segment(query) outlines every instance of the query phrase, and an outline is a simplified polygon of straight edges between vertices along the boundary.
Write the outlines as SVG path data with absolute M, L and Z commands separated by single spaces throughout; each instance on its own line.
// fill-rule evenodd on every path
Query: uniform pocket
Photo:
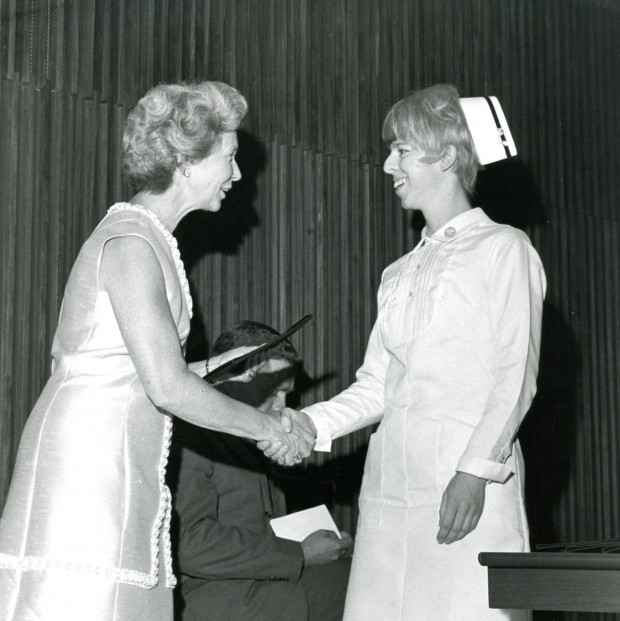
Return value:
M 370 436 L 364 468 L 363 483 L 362 490 L 373 495 L 378 495 L 381 487 L 382 466 L 383 454 L 383 439 L 384 435 L 382 429 L 380 429 Z

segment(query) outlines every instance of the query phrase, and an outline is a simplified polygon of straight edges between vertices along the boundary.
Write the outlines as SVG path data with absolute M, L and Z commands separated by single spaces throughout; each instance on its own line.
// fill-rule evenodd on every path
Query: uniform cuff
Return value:
M 305 409 L 301 410 L 310 417 L 316 428 L 317 434 L 314 449 L 315 451 L 324 452 L 330 452 L 332 443 L 331 435 L 328 428 L 327 424 L 322 417 L 313 415 L 312 413 Z
M 490 481 L 501 483 L 505 483 L 513 473 L 512 469 L 504 464 L 488 460 L 472 457 L 462 456 L 456 468 L 456 471 L 463 472 Z

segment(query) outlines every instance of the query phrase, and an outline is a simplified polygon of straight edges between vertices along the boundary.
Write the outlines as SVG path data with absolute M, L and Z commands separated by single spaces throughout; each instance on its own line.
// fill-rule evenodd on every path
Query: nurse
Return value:
M 528 551 L 528 534 L 523 495 L 523 459 L 515 435 L 535 395 L 545 277 L 539 257 L 524 232 L 491 221 L 480 208 L 472 207 L 471 198 L 480 161 L 457 91 L 452 85 L 436 85 L 416 92 L 393 105 L 385 120 L 382 135 L 390 150 L 384 167 L 405 210 L 421 210 L 426 222 L 419 245 L 384 270 L 378 294 L 378 313 L 362 367 L 358 370 L 355 383 L 331 400 L 308 407 L 294 417 L 317 430 L 316 450 L 329 450 L 332 440 L 368 425 L 381 422 L 370 440 L 360 499 L 360 517 L 345 613 L 346 621 L 413 619 L 423 621 L 487 621 L 528 618 L 525 611 L 489 610 L 485 570 L 476 562 L 479 551 Z

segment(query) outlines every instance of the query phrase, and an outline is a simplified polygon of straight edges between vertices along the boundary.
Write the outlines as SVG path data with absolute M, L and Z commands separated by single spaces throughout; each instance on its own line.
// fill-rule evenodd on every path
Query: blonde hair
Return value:
M 204 81 L 199 83 L 161 84 L 150 89 L 129 113 L 122 140 L 122 160 L 124 172 L 134 190 L 161 193 L 170 187 L 175 169 L 181 161 L 195 162 L 204 158 L 220 145 L 222 134 L 237 130 L 247 112 L 247 103 L 244 97 L 234 88 L 224 83 L 215 81 Z
M 450 144 L 456 148 L 457 158 L 452 168 L 467 193 L 472 195 L 478 170 L 480 166 L 475 149 L 459 99 L 458 90 L 451 84 L 438 84 L 424 89 L 418 90 L 394 104 L 389 111 L 383 124 L 382 137 L 387 144 L 397 141 L 401 141 L 420 149 L 425 154 L 421 161 L 432 163 L 441 159 Z

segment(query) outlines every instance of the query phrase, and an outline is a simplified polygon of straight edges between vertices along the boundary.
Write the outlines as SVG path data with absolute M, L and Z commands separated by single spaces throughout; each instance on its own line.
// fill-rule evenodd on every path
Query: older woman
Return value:
M 528 543 L 523 497 L 523 463 L 515 434 L 535 394 L 545 277 L 540 260 L 525 234 L 508 226 L 496 224 L 469 202 L 479 163 L 455 87 L 438 85 L 416 92 L 395 104 L 386 117 L 382 134 L 390 149 L 384 167 L 405 210 L 421 210 L 427 223 L 418 246 L 384 270 L 378 297 L 378 315 L 356 383 L 330 401 L 312 406 L 295 416 L 302 421 L 308 414 L 318 431 L 317 449 L 328 450 L 331 440 L 374 422 L 382 422 L 370 441 L 360 499 L 360 519 L 345 614 L 347 620 L 485 621 L 524 618 L 525 612 L 489 610 L 485 570 L 476 563 L 479 551 L 526 551 Z
M 159 85 L 148 92 L 129 115 L 122 143 L 125 172 L 137 192 L 130 202 L 114 205 L 81 249 L 68 281 L 52 350 L 52 374 L 25 427 L 10 492 L 0 526 L 0 617 L 5 620 L 122 621 L 171 619 L 173 577 L 169 541 L 170 496 L 164 480 L 173 415 L 204 427 L 291 447 L 290 453 L 309 454 L 303 437 L 294 432 L 286 435 L 277 419 L 225 397 L 187 369 L 183 355 L 192 309 L 188 284 L 172 232 L 182 217 L 193 210 L 217 211 L 228 190 L 241 176 L 234 158 L 237 148 L 236 130 L 246 113 L 246 100 L 233 88 L 215 81 L 189 85 Z

